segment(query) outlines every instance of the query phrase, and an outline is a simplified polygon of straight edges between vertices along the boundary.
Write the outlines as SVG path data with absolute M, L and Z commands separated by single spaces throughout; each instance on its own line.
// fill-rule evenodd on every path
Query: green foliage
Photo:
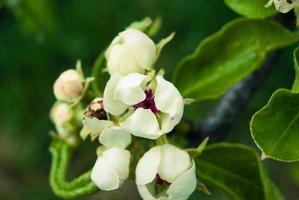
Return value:
M 50 147 L 50 151 L 52 155 L 52 160 L 50 176 L 50 184 L 52 188 L 56 195 L 66 199 L 78 197 L 94 193 L 98 191 L 98 189 L 95 184 L 91 181 L 90 176 L 91 171 L 86 172 L 77 178 L 70 182 L 66 181 L 67 177 L 67 173 L 69 168 L 69 164 L 71 157 L 73 149 L 65 142 L 58 138 L 54 137 L 52 143 Z
M 294 10 L 296 18 L 296 24 L 298 28 L 299 25 L 299 4 L 297 0 Z
M 235 144 L 221 143 L 208 146 L 203 152 L 203 154 L 196 160 L 197 174 L 200 180 L 217 188 L 227 194 L 230 199 L 239 200 L 243 199 L 254 200 L 258 199 L 273 200 L 283 199 L 282 198 L 279 192 L 269 179 L 259 158 L 256 152 L 252 149 L 243 145 Z
M 296 50 L 295 48 L 293 55 L 294 55 L 294 59 L 295 67 L 294 65 L 295 71 L 295 80 L 292 87 L 292 90 L 297 93 L 299 92 L 299 59 L 298 61 L 299 57 L 299 48 L 297 48 Z
M 173 80 L 184 97 L 193 98 L 198 100 L 211 99 L 219 97 L 224 93 L 234 84 L 261 66 L 265 59 L 267 54 L 272 51 L 289 45 L 299 40 L 299 35 L 291 32 L 285 29 L 277 23 L 260 20 L 238 19 L 228 23 L 218 32 L 202 41 L 198 46 L 194 53 L 184 58 L 178 65 L 175 71 Z
M 284 89 L 279 89 L 273 94 L 268 103 L 265 107 L 260 110 L 252 117 L 251 124 L 251 133 L 254 140 L 257 145 L 263 153 L 263 157 L 267 158 L 267 157 L 283 161 L 295 161 L 299 160 L 299 147 L 298 149 L 299 141 L 299 95 L 291 91 Z
M 267 8 L 264 6 L 267 4 L 268 0 L 225 0 L 226 5 L 239 14 L 245 16 L 249 18 L 256 19 L 261 19 L 269 17 L 275 14 L 276 14 L 276 10 L 274 6 Z

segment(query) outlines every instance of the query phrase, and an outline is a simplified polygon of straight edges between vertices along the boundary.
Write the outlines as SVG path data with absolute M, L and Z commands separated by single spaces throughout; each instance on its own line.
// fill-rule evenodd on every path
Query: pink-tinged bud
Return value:
M 53 122 L 54 123 L 59 136 L 65 139 L 72 135 L 73 128 L 69 125 L 74 115 L 73 111 L 71 109 L 68 104 L 59 102 L 56 102 L 51 109 L 50 113 L 50 117 Z
M 71 103 L 72 102 L 76 101 L 82 94 L 84 89 L 84 79 L 82 75 L 77 71 L 72 69 L 68 70 L 67 70 L 61 74 L 55 82 L 54 85 L 54 94 L 57 99 L 57 100 Z
M 67 104 L 63 103 L 58 103 L 58 102 L 54 104 L 50 112 L 50 117 L 54 124 L 60 126 L 67 122 L 69 122 L 73 116 L 73 112 Z

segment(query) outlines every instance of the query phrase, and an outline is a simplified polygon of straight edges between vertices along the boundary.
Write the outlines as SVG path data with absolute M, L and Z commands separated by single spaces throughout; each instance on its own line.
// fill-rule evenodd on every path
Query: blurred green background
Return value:
M 158 64 L 167 70 L 166 76 L 170 77 L 176 63 L 184 56 L 191 53 L 203 38 L 216 31 L 224 24 L 237 16 L 225 6 L 222 0 L 92 0 L 0 0 L 0 131 L 0 200 L 53 200 L 58 199 L 52 192 L 48 183 L 48 177 L 50 162 L 50 155 L 48 151 L 50 141 L 49 130 L 54 127 L 50 122 L 48 115 L 49 110 L 54 101 L 52 86 L 59 73 L 74 66 L 77 59 L 81 59 L 85 72 L 90 72 L 93 63 L 97 56 L 110 41 L 132 21 L 139 20 L 147 16 L 153 17 L 160 16 L 164 19 L 161 31 L 153 40 L 157 41 L 175 30 L 177 36 L 164 50 Z M 265 83 L 261 83 L 261 87 L 239 118 L 230 133 L 228 141 L 244 143 L 255 147 L 249 133 L 248 122 L 252 114 L 259 108 L 265 104 L 273 91 L 280 87 L 290 87 L 294 76 L 292 58 L 292 47 L 283 52 L 272 73 Z M 299 163 L 287 164 L 279 163 L 274 161 L 266 161 L 271 176 L 287 199 L 299 199 Z M 74 175 L 92 166 L 95 157 L 95 147 L 86 144 L 77 152 L 76 159 L 71 166 Z M 112 193 L 105 192 L 83 199 L 139 199 L 133 182 Z M 219 192 L 214 191 L 212 196 L 194 194 L 192 199 L 226 199 Z M 187 108 L 186 117 L 191 118 L 201 113 L 201 104 Z

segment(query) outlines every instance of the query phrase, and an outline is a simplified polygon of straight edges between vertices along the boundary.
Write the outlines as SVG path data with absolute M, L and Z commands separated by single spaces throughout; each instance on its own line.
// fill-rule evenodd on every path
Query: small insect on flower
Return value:
M 273 3 L 277 11 L 281 12 L 282 13 L 286 13 L 293 9 L 295 6 L 296 0 L 269 0 L 269 1 L 266 5 L 266 7 L 269 7 L 273 5 Z
M 178 124 L 182 117 L 184 108 L 184 104 L 182 96 L 174 85 L 159 75 L 152 78 L 149 76 L 137 73 L 131 73 L 131 74 L 124 76 L 117 74 L 112 75 L 105 88 L 104 92 L 103 103 L 105 111 L 122 119 L 122 121 L 118 124 L 125 130 L 136 136 L 151 139 L 156 139 L 162 135 L 168 133 Z
M 195 170 L 195 165 L 194 161 L 190 158 L 189 154 L 182 150 L 174 146 L 169 144 L 154 147 L 144 154 L 142 158 L 139 161 L 136 168 L 136 181 L 138 190 L 141 196 L 145 200 L 186 200 L 192 194 L 196 187 L 197 183 L 196 175 Z

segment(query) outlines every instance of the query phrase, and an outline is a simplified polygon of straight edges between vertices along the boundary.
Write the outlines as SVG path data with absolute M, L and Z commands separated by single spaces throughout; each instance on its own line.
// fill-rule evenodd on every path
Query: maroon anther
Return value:
M 158 185 L 162 185 L 169 186 L 170 184 L 170 183 L 162 179 L 159 175 L 158 173 L 156 176 L 156 182 Z
M 137 108 L 152 109 L 150 110 L 154 113 L 156 113 L 160 111 L 156 108 L 154 99 L 154 95 L 152 91 L 153 90 L 147 90 L 145 91 L 146 97 L 143 101 L 138 103 L 133 106 L 136 110 Z

